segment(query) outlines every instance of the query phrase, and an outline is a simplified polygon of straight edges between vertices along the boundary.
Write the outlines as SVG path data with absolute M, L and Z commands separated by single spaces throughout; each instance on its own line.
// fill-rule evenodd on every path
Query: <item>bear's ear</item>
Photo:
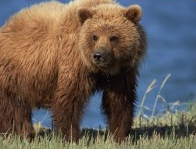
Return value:
M 87 19 L 92 18 L 93 15 L 93 11 L 87 8 L 81 8 L 77 10 L 77 14 L 79 19 L 82 24 L 87 20 Z
M 129 6 L 130 7 L 126 10 L 125 14 L 125 17 L 129 19 L 131 21 L 135 23 L 139 22 L 142 16 L 142 10 L 140 6 L 136 5 L 133 5 Z

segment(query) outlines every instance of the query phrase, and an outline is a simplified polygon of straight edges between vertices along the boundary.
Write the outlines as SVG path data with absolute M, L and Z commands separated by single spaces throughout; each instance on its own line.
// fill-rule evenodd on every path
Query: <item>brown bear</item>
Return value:
M 67 4 L 63 4 L 59 2 L 48 2 L 39 4 L 23 10 L 11 17 L 5 25 L 0 30 L 0 133 L 11 133 L 18 134 L 22 137 L 33 137 L 34 132 L 32 122 L 32 110 L 35 108 L 47 108 L 51 111 L 54 124 L 54 128 L 55 132 L 60 133 L 68 140 L 72 138 L 77 141 L 79 138 L 80 122 L 82 117 L 83 111 L 89 100 L 89 97 L 97 91 L 103 91 L 102 104 L 102 109 L 108 121 L 110 133 L 114 134 L 114 138 L 118 141 L 123 140 L 129 133 L 133 122 L 134 110 L 136 98 L 136 91 L 138 71 L 140 63 L 146 52 L 146 40 L 144 30 L 138 22 L 141 18 L 142 12 L 140 7 L 136 5 L 132 5 L 126 8 L 111 0 L 76 0 Z

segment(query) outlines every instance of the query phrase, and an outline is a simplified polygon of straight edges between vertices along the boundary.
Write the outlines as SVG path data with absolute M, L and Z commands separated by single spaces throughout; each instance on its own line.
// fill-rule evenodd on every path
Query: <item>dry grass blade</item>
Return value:
M 167 109 L 168 105 L 168 104 L 163 96 L 159 95 L 158 96 L 158 97 L 164 104 Z
M 181 102 L 177 101 L 173 103 L 172 104 L 171 109 L 175 109 L 173 108 L 180 105 L 180 103 Z
M 146 90 L 141 103 L 138 115 L 139 118 L 143 112 L 143 107 L 147 94 L 154 89 L 156 82 L 157 82 L 155 78 L 150 84 Z
M 153 117 L 155 112 L 156 107 L 160 94 L 163 87 L 171 75 L 172 74 L 168 74 L 163 81 L 164 82 L 162 82 L 157 95 L 155 100 L 155 104 L 154 104 L 152 113 L 151 117 Z
M 146 94 L 150 92 L 150 91 L 154 89 L 156 82 L 157 82 L 155 78 L 150 84 L 147 89 L 145 93 Z
M 165 84 L 171 75 L 172 74 L 168 74 L 163 81 L 160 87 L 161 90 Z

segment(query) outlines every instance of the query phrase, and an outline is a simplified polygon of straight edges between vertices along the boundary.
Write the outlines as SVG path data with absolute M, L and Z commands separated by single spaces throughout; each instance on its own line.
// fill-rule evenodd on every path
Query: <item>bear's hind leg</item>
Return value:
M 17 134 L 22 138 L 27 137 L 31 139 L 34 137 L 34 132 L 32 122 L 32 109 L 29 103 L 19 97 L 16 98 L 16 96 L 8 97 L 4 95 L 1 92 L 0 97 L 0 131 L 1 135 L 6 136 L 7 136 L 10 134 Z

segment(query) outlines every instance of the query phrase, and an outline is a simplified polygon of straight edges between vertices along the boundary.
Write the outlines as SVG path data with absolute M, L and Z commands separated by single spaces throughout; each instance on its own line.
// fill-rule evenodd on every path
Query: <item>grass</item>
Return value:
M 183 103 L 177 102 L 171 103 L 167 103 L 163 96 L 161 95 L 161 91 L 171 75 L 169 73 L 163 81 L 160 87 L 157 95 L 155 99 L 155 103 L 152 110 L 145 105 L 146 98 L 151 91 L 155 88 L 156 84 L 156 80 L 153 80 L 151 84 L 147 88 L 141 103 L 137 117 L 134 120 L 134 124 L 132 133 L 125 141 L 120 144 L 118 144 L 114 141 L 112 136 L 107 135 L 107 130 L 83 129 L 81 134 L 82 136 L 78 144 L 71 142 L 65 142 L 57 136 L 53 135 L 53 133 L 48 129 L 42 127 L 41 123 L 37 123 L 35 126 L 35 129 L 38 135 L 31 143 L 26 139 L 21 140 L 18 136 L 4 139 L 0 136 L 0 149 L 84 149 L 88 148 L 93 149 L 154 149 L 192 149 L 196 148 L 196 103 Z M 158 101 L 161 101 L 166 108 L 163 110 L 157 110 L 156 107 Z M 182 105 L 186 107 L 185 110 L 178 110 L 178 107 Z M 146 109 L 151 112 L 150 116 L 145 114 Z

